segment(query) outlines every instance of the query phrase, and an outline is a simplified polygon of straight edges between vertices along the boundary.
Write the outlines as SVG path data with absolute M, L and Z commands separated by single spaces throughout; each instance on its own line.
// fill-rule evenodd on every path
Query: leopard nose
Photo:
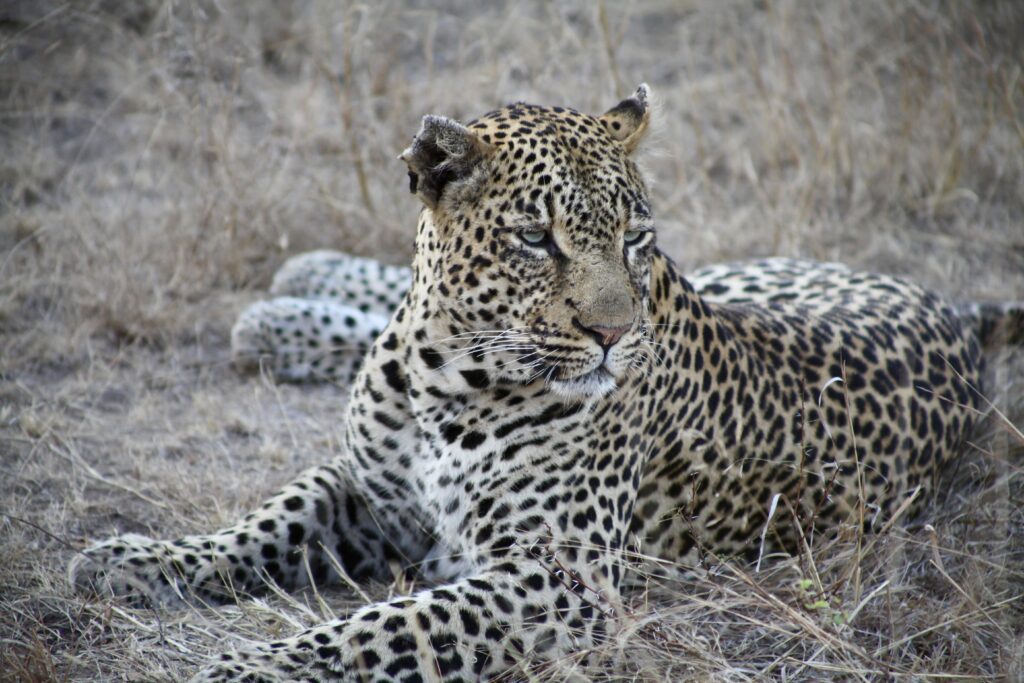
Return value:
M 594 325 L 585 325 L 580 322 L 578 318 L 574 318 L 573 323 L 580 329 L 588 334 L 606 351 L 621 339 L 623 335 L 631 329 L 632 324 L 618 326 Z

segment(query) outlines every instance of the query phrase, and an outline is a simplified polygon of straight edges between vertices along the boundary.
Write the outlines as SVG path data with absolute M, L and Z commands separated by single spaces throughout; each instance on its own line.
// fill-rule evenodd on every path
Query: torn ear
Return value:
M 598 118 L 605 126 L 612 138 L 620 142 L 628 153 L 632 153 L 644 138 L 647 131 L 651 113 L 650 96 L 651 92 L 647 84 L 641 84 L 632 96 L 622 101 Z
M 445 117 L 428 115 L 423 118 L 422 124 L 411 145 L 398 157 L 407 163 L 411 192 L 419 196 L 428 207 L 435 209 L 439 203 L 445 187 L 454 182 L 468 178 L 492 150 L 490 146 L 465 127 L 453 120 Z

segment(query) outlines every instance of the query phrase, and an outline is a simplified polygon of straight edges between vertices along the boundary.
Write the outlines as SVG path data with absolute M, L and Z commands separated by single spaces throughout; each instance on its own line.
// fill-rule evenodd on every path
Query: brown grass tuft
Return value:
M 62 572 L 84 540 L 122 531 L 168 536 L 227 524 L 296 472 L 337 450 L 345 387 L 293 387 L 237 378 L 228 365 L 227 332 L 234 317 L 289 255 L 317 247 L 339 248 L 396 263 L 409 260 L 416 207 L 396 158 L 426 112 L 468 118 L 516 98 L 600 112 L 646 80 L 660 99 L 659 131 L 647 157 L 663 246 L 686 266 L 774 253 L 831 259 L 912 277 L 960 299 L 1024 299 L 1024 6 L 1013 0 L 984 2 L 855 0 L 762 2 L 514 3 L 295 3 L 13 0 L 0 7 L 0 556 L 0 675 L 18 680 L 179 679 L 204 658 L 245 638 L 269 638 L 323 618 L 317 595 L 279 596 L 223 610 L 137 611 L 71 596 Z M 988 396 L 1006 418 L 990 418 L 938 487 L 927 517 L 863 542 L 842 538 L 797 558 L 767 562 L 757 575 L 730 566 L 687 582 L 657 580 L 633 594 L 622 633 L 602 649 L 587 677 L 612 680 L 1021 680 L 1024 675 L 1024 492 L 1021 487 L 1024 445 L 1010 426 L 1024 424 L 1023 357 L 1019 350 L 994 356 Z M 352 593 L 323 592 L 330 610 L 342 614 Z M 568 679 L 576 663 L 567 660 L 551 674 Z

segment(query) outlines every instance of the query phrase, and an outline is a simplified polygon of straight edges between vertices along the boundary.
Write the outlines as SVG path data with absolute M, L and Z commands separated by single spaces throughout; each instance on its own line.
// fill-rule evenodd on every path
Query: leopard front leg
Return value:
M 389 576 L 389 558 L 418 559 L 427 550 L 415 524 L 403 522 L 403 512 L 392 510 L 389 518 L 373 512 L 350 482 L 342 457 L 330 464 L 309 470 L 237 524 L 210 534 L 189 536 L 175 540 L 154 540 L 140 535 L 126 535 L 106 540 L 76 555 L 69 568 L 70 581 L 77 590 L 125 597 L 135 604 L 167 603 L 182 599 L 216 603 L 231 601 L 237 593 L 257 593 L 271 580 L 287 590 L 304 586 L 312 579 L 318 583 L 328 583 L 337 578 L 334 559 L 350 577 Z
M 572 653 L 584 653 L 601 638 L 614 595 L 588 588 L 588 579 L 540 559 L 526 558 L 448 585 L 420 592 L 409 598 L 366 606 L 349 617 L 312 628 L 292 638 L 261 645 L 254 649 L 223 655 L 219 661 L 193 678 L 194 682 L 306 680 L 327 681 L 462 681 L 488 679 L 504 675 L 517 679 L 530 676 L 527 671 Z
M 138 603 L 166 602 L 185 598 L 218 603 L 233 599 L 236 593 L 257 593 L 271 580 L 287 590 L 338 578 L 335 563 L 352 579 L 375 576 L 389 579 L 393 560 L 407 565 L 420 561 L 435 542 L 423 530 L 424 514 L 412 490 L 408 470 L 417 441 L 418 425 L 402 413 L 396 360 L 386 362 L 371 351 L 368 364 L 378 366 L 377 372 L 365 370 L 356 382 L 348 408 L 345 452 L 326 465 L 312 468 L 235 525 L 208 535 L 197 535 L 169 541 L 133 536 L 108 540 L 82 552 L 70 564 L 70 582 L 80 590 L 97 590 L 106 595 L 125 596 Z M 389 405 L 388 415 L 367 405 Z

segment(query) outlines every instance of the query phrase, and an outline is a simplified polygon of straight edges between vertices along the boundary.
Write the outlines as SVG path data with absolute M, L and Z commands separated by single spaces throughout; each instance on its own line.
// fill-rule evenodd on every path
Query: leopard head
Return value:
M 632 156 L 648 130 L 651 95 L 644 84 L 629 98 L 597 117 L 560 107 L 542 107 L 519 103 L 494 111 L 465 126 L 445 117 L 427 116 L 412 144 L 401 156 L 408 166 L 411 191 L 424 202 L 417 238 L 413 291 L 427 305 L 425 336 L 447 366 L 467 367 L 485 382 L 545 383 L 562 396 L 581 399 L 608 394 L 649 360 L 647 325 L 650 265 L 655 241 L 654 223 L 647 190 Z

